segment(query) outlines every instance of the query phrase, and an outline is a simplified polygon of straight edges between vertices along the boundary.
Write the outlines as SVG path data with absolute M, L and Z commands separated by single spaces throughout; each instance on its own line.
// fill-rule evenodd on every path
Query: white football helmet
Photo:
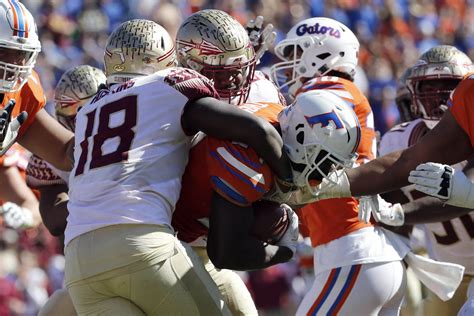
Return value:
M 92 97 L 98 92 L 101 87 L 106 85 L 106 76 L 100 69 L 87 65 L 80 65 L 66 71 L 61 77 L 55 89 L 54 99 L 55 103 L 55 111 L 57 119 L 60 123 L 71 131 L 75 131 L 75 119 L 78 109 L 86 103 Z
M 11 92 L 19 90 L 26 82 L 36 62 L 37 56 L 41 49 L 41 45 L 38 37 L 36 24 L 31 14 L 22 3 L 15 0 L 0 0 L 0 93 Z
M 307 186 L 311 192 L 315 193 L 310 183 L 310 179 L 320 181 L 335 169 L 352 167 L 357 157 L 357 149 L 359 145 L 361 134 L 359 122 L 356 115 L 349 105 L 344 100 L 332 93 L 324 90 L 313 90 L 298 95 L 292 104 L 283 110 L 279 115 L 279 120 L 285 149 L 291 161 L 295 185 L 302 187 Z
M 302 78 L 312 78 L 318 76 L 323 76 L 332 71 L 338 71 L 349 75 L 353 78 L 358 61 L 359 45 L 359 41 L 350 29 L 343 24 L 335 20 L 328 18 L 316 17 L 301 21 L 290 30 L 284 40 L 278 43 L 275 47 L 275 54 L 284 62 L 276 63 L 271 69 L 272 77 L 281 89 L 286 87 L 291 96 L 294 96 L 302 84 Z
M 110 35 L 107 41 L 104 57 L 105 72 L 108 84 L 121 83 L 128 81 L 133 78 L 139 76 L 149 75 L 166 68 L 176 66 L 176 58 L 174 42 L 168 32 L 160 25 L 152 21 L 141 19 L 135 19 L 120 24 Z
M 453 46 L 445 45 L 439 45 L 430 49 L 422 54 L 410 72 L 407 78 L 407 85 L 413 98 L 412 107 L 413 113 L 426 119 L 440 119 L 447 109 L 447 102 L 451 93 L 464 76 L 473 71 L 472 61 L 468 56 Z

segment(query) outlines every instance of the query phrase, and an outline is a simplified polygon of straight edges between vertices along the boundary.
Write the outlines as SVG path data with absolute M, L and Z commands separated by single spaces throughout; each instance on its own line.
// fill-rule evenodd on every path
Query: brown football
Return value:
M 282 237 L 287 230 L 289 225 L 289 220 L 287 211 L 285 207 L 281 207 L 279 203 L 261 200 L 253 204 L 254 214 L 254 222 L 251 231 L 252 235 L 265 242 L 271 244 L 276 244 Z

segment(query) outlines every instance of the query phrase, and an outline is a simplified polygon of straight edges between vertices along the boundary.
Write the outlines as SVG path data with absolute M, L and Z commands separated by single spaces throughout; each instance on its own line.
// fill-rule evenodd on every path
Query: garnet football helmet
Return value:
M 61 77 L 55 89 L 54 102 L 55 100 L 55 111 L 57 119 L 60 123 L 73 132 L 75 128 L 75 117 L 79 108 L 84 105 L 87 101 L 97 93 L 100 88 L 106 84 L 106 78 L 104 73 L 99 69 L 86 65 L 81 65 L 68 70 Z
M 227 99 L 234 104 L 239 104 L 245 102 L 249 93 L 255 70 L 255 53 L 246 31 L 240 23 L 225 12 L 218 10 L 202 10 L 192 15 L 182 23 L 177 33 L 176 41 L 177 45 L 177 58 L 180 66 L 193 69 L 199 72 L 214 81 L 214 86 L 222 99 Z
M 275 47 L 275 54 L 283 61 L 274 65 L 271 69 L 272 76 L 275 82 L 282 88 L 287 88 L 291 96 L 293 97 L 302 84 L 301 78 L 312 78 L 318 76 L 323 76 L 333 70 L 348 74 L 353 78 L 358 61 L 359 42 L 353 32 L 343 24 L 333 19 L 318 17 L 302 20 L 290 30 L 284 40 L 278 43 Z
M 38 37 L 36 24 L 31 14 L 22 3 L 15 0 L 0 0 L 0 93 L 11 92 L 17 91 L 25 84 L 36 62 L 37 56 L 41 49 L 41 45 Z
M 140 19 L 135 19 L 123 23 L 116 28 L 108 38 L 104 58 L 105 72 L 108 84 L 121 83 L 125 82 L 135 77 L 152 74 L 158 71 L 169 67 L 176 66 L 175 49 L 174 43 L 169 34 L 165 29 L 158 24 L 152 21 Z
M 423 54 L 412 68 L 411 72 L 407 78 L 407 85 L 412 95 L 412 111 L 413 113 L 426 119 L 439 119 L 447 109 L 447 102 L 451 93 L 464 76 L 473 70 L 472 62 L 468 56 L 455 47 L 447 45 L 440 45 L 432 48 Z
M 283 110 L 279 115 L 279 120 L 285 149 L 291 161 L 295 184 L 301 187 L 306 186 L 313 192 L 313 188 L 310 184 L 310 180 L 321 180 L 335 169 L 352 167 L 357 157 L 356 151 L 359 145 L 361 134 L 359 122 L 355 113 L 344 100 L 332 93 L 324 90 L 313 90 L 298 95 L 292 104 Z

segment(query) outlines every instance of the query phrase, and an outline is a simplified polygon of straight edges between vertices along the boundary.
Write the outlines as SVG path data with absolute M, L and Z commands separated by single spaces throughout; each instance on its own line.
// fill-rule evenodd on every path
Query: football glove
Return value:
M 265 196 L 265 199 L 281 203 L 285 203 L 293 207 L 305 205 L 316 201 L 334 198 L 340 198 L 351 197 L 350 186 L 346 173 L 342 169 L 331 172 L 328 176 L 324 178 L 320 184 L 313 188 L 314 193 L 306 186 L 302 187 L 294 187 L 291 191 L 283 192 L 280 190 L 278 185 L 274 186 L 274 190 Z
M 277 243 L 278 246 L 283 246 L 287 247 L 292 251 L 293 255 L 295 254 L 298 242 L 299 232 L 299 222 L 297 214 L 286 204 L 282 204 L 281 206 L 286 208 L 289 220 L 289 225 L 287 230 L 280 240 Z
M 459 207 L 470 208 L 474 208 L 474 185 L 465 175 L 462 171 L 457 171 L 450 166 L 436 163 L 429 162 L 417 166 L 416 170 L 411 171 L 408 180 L 411 183 L 415 184 L 415 189 L 428 195 L 436 197 L 442 200 L 447 204 Z
M 0 110 L 0 156 L 4 154 L 15 142 L 21 125 L 27 118 L 28 114 L 24 111 L 19 114 L 15 119 L 11 120 L 11 114 L 15 105 L 15 100 L 10 100 L 7 104 L 4 109 Z
M 393 204 L 389 203 L 382 198 L 378 195 L 373 196 L 364 196 L 359 199 L 359 209 L 358 213 L 359 221 L 366 223 L 366 224 L 370 222 L 371 214 L 376 221 L 392 226 L 402 226 L 404 223 L 404 214 L 403 209 L 399 203 Z
M 5 202 L 0 208 L 0 214 L 2 214 L 6 225 L 15 229 L 22 228 L 27 228 L 32 226 L 33 222 L 33 217 L 31 211 L 16 204 L 11 202 Z
M 335 198 L 346 198 L 352 196 L 350 189 L 350 184 L 344 169 L 340 169 L 331 172 L 327 177 L 323 178 L 322 182 L 314 189 L 316 189 L 314 197 L 314 201 Z
M 258 64 L 260 59 L 263 55 L 273 44 L 276 37 L 276 32 L 273 31 L 273 24 L 267 24 L 266 27 L 262 30 L 264 20 L 263 16 L 257 16 L 255 20 L 251 20 L 247 23 L 246 28 L 248 34 L 251 42 L 254 49 L 257 63 Z

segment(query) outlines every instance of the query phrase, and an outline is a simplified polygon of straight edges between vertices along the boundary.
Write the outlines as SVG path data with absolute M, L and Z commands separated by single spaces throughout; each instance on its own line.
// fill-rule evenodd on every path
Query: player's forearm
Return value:
M 405 215 L 405 224 L 418 224 L 440 222 L 449 220 L 466 214 L 474 210 L 471 209 L 461 208 L 445 204 L 440 200 L 436 198 L 427 196 L 402 205 Z
M 379 193 L 388 192 L 408 184 L 407 180 L 409 172 L 413 169 L 411 165 L 416 167 L 416 163 L 410 163 L 405 153 L 398 151 L 371 161 L 357 168 L 348 170 L 347 174 L 350 184 L 350 189 L 353 196 L 373 195 Z
M 235 245 L 228 244 L 226 248 L 222 247 L 220 251 L 215 251 L 209 248 L 210 243 L 208 243 L 208 252 L 210 259 L 217 268 L 222 269 L 228 269 L 241 271 L 263 269 L 276 264 L 289 261 L 293 256 L 292 252 L 289 248 L 282 246 L 278 246 L 266 244 L 248 235 L 248 238 L 237 238 Z
M 261 137 L 255 137 L 251 138 L 252 144 L 249 144 L 257 153 L 270 167 L 275 174 L 281 179 L 292 179 L 292 173 L 289 159 L 283 148 L 283 142 L 278 132 L 274 127 L 267 123 L 267 126 L 261 127 Z

